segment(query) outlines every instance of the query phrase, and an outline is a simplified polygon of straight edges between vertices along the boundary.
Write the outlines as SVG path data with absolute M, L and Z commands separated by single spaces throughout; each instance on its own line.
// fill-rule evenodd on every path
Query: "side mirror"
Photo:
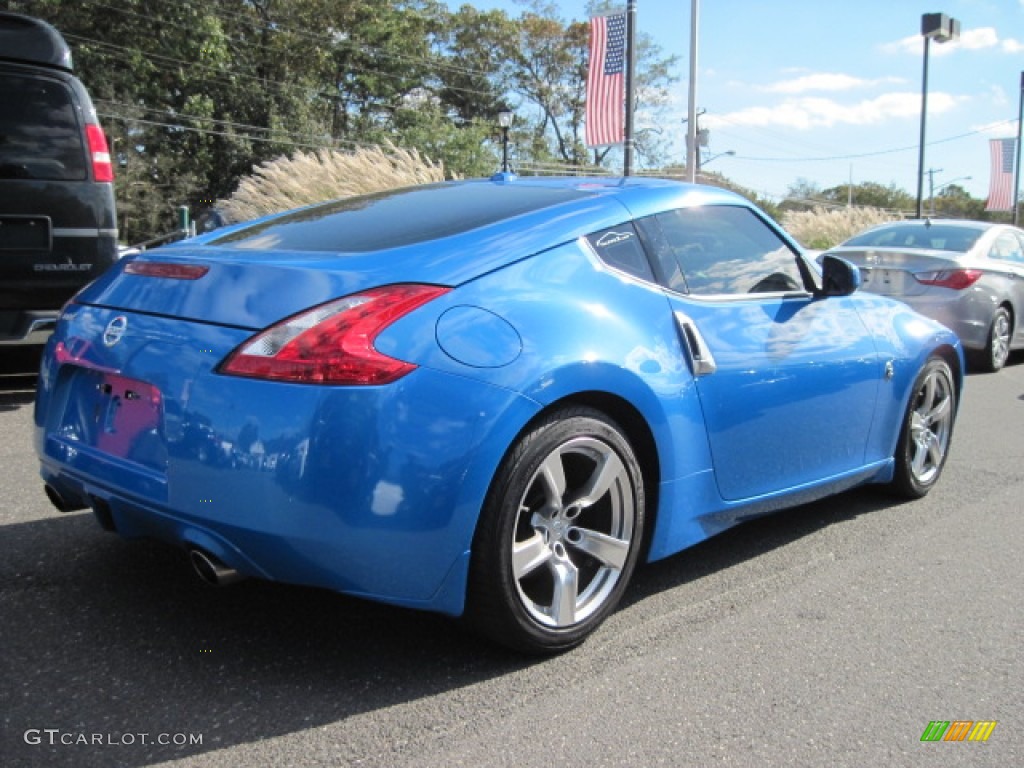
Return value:
M 848 296 L 857 290 L 862 285 L 862 277 L 858 267 L 846 260 L 835 256 L 826 254 L 821 258 L 822 270 L 822 296 Z

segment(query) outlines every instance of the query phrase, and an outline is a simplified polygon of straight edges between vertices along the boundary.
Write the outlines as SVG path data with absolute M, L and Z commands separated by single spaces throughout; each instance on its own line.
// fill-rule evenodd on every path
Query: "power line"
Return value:
M 172 129 L 199 134 L 226 137 L 245 140 L 260 143 L 279 144 L 297 148 L 320 149 L 333 149 L 339 144 L 369 148 L 377 146 L 373 144 L 342 139 L 332 139 L 327 143 L 314 144 L 283 140 L 271 137 L 259 137 L 246 134 L 242 135 L 235 133 L 191 126 L 183 125 L 179 123 L 155 121 L 121 114 L 102 112 L 97 111 L 98 116 L 106 119 Z
M 371 147 L 376 145 L 369 143 L 305 133 L 278 128 L 272 128 L 211 117 L 179 112 L 169 109 L 130 104 L 104 99 L 95 99 L 95 104 L 104 104 L 130 112 L 139 111 L 160 117 L 167 117 L 170 121 L 149 120 L 133 117 L 129 114 L 108 112 L 97 113 L 104 117 L 154 126 L 162 126 L 184 131 L 191 131 L 276 143 L 287 143 L 297 146 L 316 148 L 327 148 L 339 144 L 344 144 L 359 147 Z M 268 134 L 283 134 L 293 141 L 284 142 L 279 139 L 269 138 L 265 139 L 245 133 L 239 134 L 202 129 L 182 124 L 175 120 L 191 120 L 209 123 L 226 128 L 231 128 Z M 302 143 L 306 141 L 317 142 L 319 139 L 329 143 Z M 405 107 L 406 110 L 415 110 L 411 107 Z M 471 124 L 480 125 L 475 120 Z
M 916 150 L 920 147 L 916 144 L 902 147 L 852 154 L 828 156 L 796 158 L 764 157 L 755 157 L 743 155 L 735 156 L 739 159 L 761 162 L 820 162 L 855 159 L 893 154 L 912 150 Z M 1015 122 L 1015 120 L 1004 120 L 980 129 L 933 141 L 927 142 L 926 146 L 933 146 L 985 133 L 995 127 Z
M 411 62 L 441 70 L 485 78 L 489 77 L 490 73 L 437 60 L 391 51 L 364 43 L 349 37 L 333 37 L 320 35 L 274 21 L 271 26 L 262 27 L 262 21 L 243 14 L 233 13 L 219 6 L 215 6 L 207 11 L 211 15 L 223 20 L 225 16 L 272 33 L 280 33 L 285 32 L 329 47 L 338 46 L 345 46 L 360 53 L 374 55 L 379 57 Z M 110 5 L 99 0 L 87 0 L 93 5 L 110 11 L 151 21 L 151 17 L 119 6 Z M 228 36 L 229 40 L 268 52 L 268 48 L 260 43 L 254 43 L 250 40 Z M 193 31 L 190 26 L 168 19 L 161 19 L 161 23 L 188 31 Z M 383 75 L 389 74 L 378 70 L 363 70 L 362 71 Z M 179 6 L 172 0 L 161 0 L 166 5 Z

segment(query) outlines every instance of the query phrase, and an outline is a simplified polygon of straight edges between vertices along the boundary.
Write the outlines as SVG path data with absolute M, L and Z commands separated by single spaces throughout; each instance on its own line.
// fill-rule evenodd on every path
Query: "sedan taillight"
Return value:
M 378 385 L 393 382 L 415 369 L 416 365 L 381 354 L 374 347 L 374 340 L 390 324 L 449 290 L 445 287 L 415 284 L 401 284 L 374 289 L 332 301 L 281 321 L 248 340 L 229 355 L 218 369 L 223 374 L 300 383 L 348 385 Z
M 913 274 L 917 281 L 925 285 L 944 287 L 956 290 L 963 290 L 974 284 L 983 274 L 982 270 L 970 269 L 952 269 Z

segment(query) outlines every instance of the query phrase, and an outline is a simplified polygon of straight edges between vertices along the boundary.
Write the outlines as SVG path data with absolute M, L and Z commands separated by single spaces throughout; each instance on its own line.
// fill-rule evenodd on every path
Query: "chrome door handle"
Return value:
M 702 376 L 714 373 L 717 369 L 717 365 L 712 354 L 693 320 L 680 311 L 675 311 L 675 318 L 685 345 L 690 355 L 693 366 L 693 372 L 695 376 Z

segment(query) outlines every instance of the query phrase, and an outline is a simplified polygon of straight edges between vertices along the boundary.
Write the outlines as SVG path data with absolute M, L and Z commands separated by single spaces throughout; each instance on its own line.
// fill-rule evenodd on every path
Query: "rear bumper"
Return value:
M 43 359 L 36 404 L 35 441 L 42 477 L 70 507 L 92 507 L 103 526 L 127 538 L 153 538 L 188 549 L 199 548 L 243 574 L 283 582 L 320 587 L 375 600 L 456 615 L 462 612 L 470 546 L 482 504 L 506 442 L 491 435 L 497 422 L 525 423 L 538 406 L 516 394 L 472 379 L 420 368 L 391 385 L 376 387 L 324 387 L 261 381 L 215 374 L 214 367 L 248 332 L 129 314 L 129 333 L 114 346 L 92 345 L 70 360 L 57 354 L 57 339 L 71 347 L 91 328 L 103 329 L 116 312 L 75 306 L 67 311 Z
M 18 310 L 12 311 L 0 312 L 0 346 L 44 345 L 55 328 L 58 314 L 57 310 Z

